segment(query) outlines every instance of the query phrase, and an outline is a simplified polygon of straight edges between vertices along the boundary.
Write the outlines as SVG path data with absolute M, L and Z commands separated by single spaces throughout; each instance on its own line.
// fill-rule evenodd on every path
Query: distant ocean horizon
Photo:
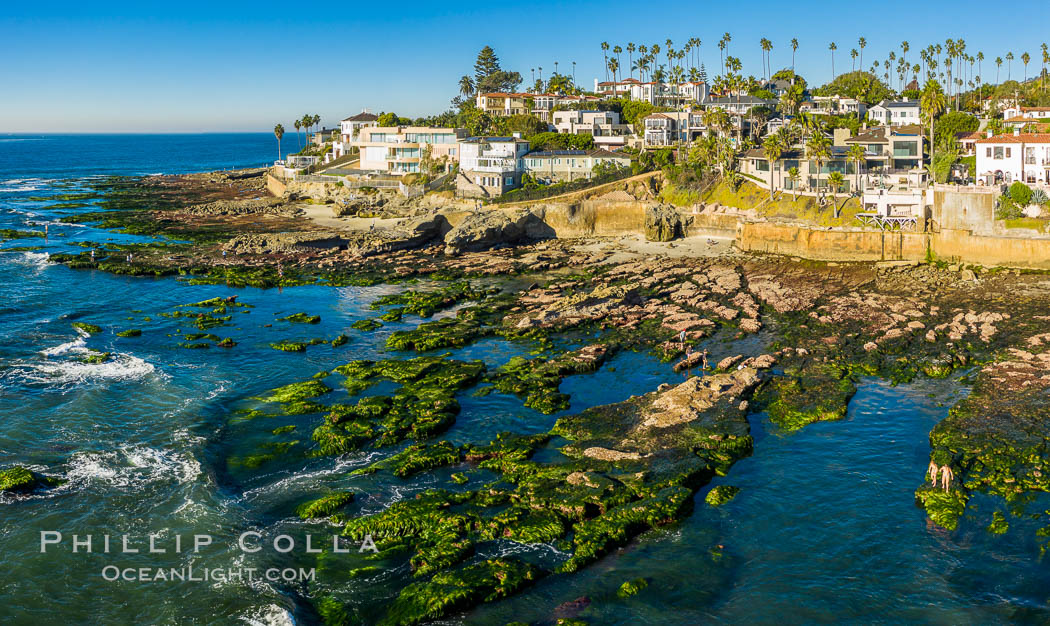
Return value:
M 124 175 L 177 174 L 267 166 L 277 159 L 299 150 L 306 137 L 293 129 L 283 137 L 278 155 L 278 143 L 272 132 L 144 133 L 0 133 L 0 180 L 11 178 L 77 178 L 95 176 Z

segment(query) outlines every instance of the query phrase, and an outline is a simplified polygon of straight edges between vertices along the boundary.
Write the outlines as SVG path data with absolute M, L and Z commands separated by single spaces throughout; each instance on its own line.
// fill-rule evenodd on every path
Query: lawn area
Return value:
M 767 217 L 776 217 L 801 220 L 824 226 L 843 226 L 858 225 L 853 218 L 860 210 L 860 203 L 854 198 L 844 199 L 840 197 L 836 201 L 842 208 L 838 219 L 833 218 L 833 209 L 830 203 L 824 208 L 819 207 L 816 197 L 803 196 L 793 199 L 789 191 L 778 190 L 774 201 L 769 202 L 769 192 L 750 182 L 744 182 L 735 191 L 728 183 L 721 182 L 702 194 L 696 191 L 681 189 L 669 185 L 660 192 L 661 199 L 677 206 L 689 206 L 698 202 L 710 204 L 715 203 L 745 210 L 757 207 L 760 215 Z
M 1021 217 L 1020 218 L 1004 220 L 1005 229 L 1033 229 L 1044 233 L 1049 220 L 1042 218 Z

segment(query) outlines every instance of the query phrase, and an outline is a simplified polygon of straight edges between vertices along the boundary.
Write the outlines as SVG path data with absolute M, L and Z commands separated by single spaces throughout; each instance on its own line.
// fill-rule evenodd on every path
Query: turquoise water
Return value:
M 386 334 L 420 323 L 414 317 L 367 334 L 349 328 L 352 322 L 373 315 L 369 302 L 400 287 L 338 288 L 306 287 L 267 291 L 186 284 L 176 280 L 121 277 L 48 265 L 46 253 L 68 250 L 75 241 L 135 240 L 88 226 L 59 224 L 56 218 L 91 208 L 51 209 L 50 196 L 78 191 L 87 176 L 105 173 L 168 173 L 261 164 L 277 150 L 272 135 L 88 136 L 0 141 L 0 228 L 50 227 L 50 240 L 21 239 L 0 246 L 44 246 L 39 251 L 0 253 L 0 468 L 21 463 L 69 482 L 40 496 L 0 500 L 1 612 L 13 621 L 136 623 L 313 623 L 317 618 L 303 598 L 335 591 L 371 618 L 404 584 L 406 571 L 383 571 L 351 581 L 339 573 L 362 564 L 357 554 L 330 561 L 313 582 L 109 582 L 101 574 L 103 567 L 301 567 L 315 564 L 312 554 L 242 553 L 235 544 L 242 531 L 258 531 L 263 537 L 325 535 L 325 527 L 298 521 L 294 506 L 333 488 L 350 488 L 363 495 L 347 510 L 352 514 L 373 512 L 444 480 L 452 470 L 441 470 L 405 481 L 386 476 L 350 477 L 348 473 L 390 453 L 371 451 L 334 458 L 285 457 L 251 470 L 227 462 L 254 452 L 275 427 L 294 424 L 304 440 L 319 418 L 306 416 L 236 420 L 235 410 L 255 405 L 252 396 L 357 358 L 382 358 Z M 862 384 L 843 422 L 813 424 L 794 434 L 780 433 L 762 414 L 751 416 L 756 451 L 716 482 L 742 487 L 739 497 L 717 510 L 704 505 L 702 489 L 693 515 L 680 525 L 654 532 L 572 577 L 549 578 L 521 595 L 450 620 L 481 624 L 578 616 L 597 624 L 805 621 L 975 623 L 1047 621 L 1050 579 L 1034 541 L 1035 520 L 1011 518 L 1010 532 L 996 537 L 983 530 L 1003 503 L 980 497 L 953 534 L 930 526 L 911 496 L 928 463 L 927 433 L 967 389 L 949 380 L 894 387 L 870 379 Z M 682 376 L 643 354 L 621 353 L 594 375 L 567 378 L 561 389 L 572 395 L 572 412 L 646 392 Z M 487 439 L 499 431 L 546 432 L 557 418 L 523 408 L 518 399 L 501 394 L 475 397 L 461 393 L 462 413 L 445 437 L 457 443 Z M 180 304 L 235 294 L 252 309 L 232 309 L 232 325 L 213 331 L 239 342 L 233 349 L 190 350 L 177 347 L 178 320 L 158 316 Z M 131 535 L 140 549 L 151 532 L 159 535 L 165 554 L 72 552 L 68 539 L 73 535 Z M 480 358 L 494 368 L 531 346 L 487 339 L 453 353 L 459 358 Z M 283 338 L 334 337 L 343 332 L 352 338 L 345 346 L 314 345 L 304 354 L 275 352 L 267 344 Z M 176 535 L 188 543 L 194 534 L 209 534 L 216 542 L 200 551 L 173 553 Z M 646 576 L 650 587 L 629 601 L 614 595 L 622 581 Z M 275 322 L 275 318 L 300 310 L 323 317 L 316 327 Z M 76 360 L 88 348 L 114 353 L 111 362 L 92 366 Z M 61 531 L 67 543 L 40 554 L 40 532 Z M 84 339 L 69 324 L 80 319 L 103 326 L 103 334 Z M 536 559 L 558 559 L 553 548 L 532 547 Z M 114 330 L 143 328 L 140 338 L 117 338 Z M 525 550 L 510 543 L 485 549 L 501 552 Z M 716 342 L 710 347 L 717 358 L 732 348 Z M 577 607 L 557 607 L 585 596 Z

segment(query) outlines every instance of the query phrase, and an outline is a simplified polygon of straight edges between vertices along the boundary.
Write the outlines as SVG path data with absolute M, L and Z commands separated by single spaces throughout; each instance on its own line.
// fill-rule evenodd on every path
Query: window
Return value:
M 992 158 L 992 149 L 991 147 L 987 147 L 986 150 L 986 157 L 988 158 Z
M 1005 154 L 1006 158 L 1011 158 L 1011 149 L 1010 147 L 1006 147 L 1005 150 Z
M 1003 157 L 1003 147 L 999 146 L 995 146 L 997 147 L 994 147 L 994 159 L 1002 159 Z
M 511 177 L 507 177 L 503 180 L 505 180 L 505 185 L 509 185 L 508 186 L 513 184 L 513 178 Z

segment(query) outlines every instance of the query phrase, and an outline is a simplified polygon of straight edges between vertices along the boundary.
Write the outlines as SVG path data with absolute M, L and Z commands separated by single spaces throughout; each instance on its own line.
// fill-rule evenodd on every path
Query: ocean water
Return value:
M 371 513 L 429 487 L 451 473 L 443 470 L 408 480 L 348 474 L 390 452 L 366 451 L 337 458 L 283 457 L 252 470 L 235 461 L 257 451 L 277 426 L 296 425 L 294 439 L 307 440 L 318 416 L 239 419 L 237 412 L 273 387 L 301 380 L 356 358 L 383 358 L 386 335 L 421 322 L 412 317 L 367 334 L 349 328 L 354 321 L 374 315 L 370 302 L 401 287 L 253 289 L 190 285 L 181 280 L 123 277 L 50 265 L 47 254 L 75 249 L 78 241 L 130 241 L 131 237 L 56 220 L 91 207 L 55 208 L 58 195 L 78 192 L 92 177 L 113 174 L 173 173 L 261 165 L 277 157 L 274 136 L 262 134 L 0 137 L 0 228 L 33 229 L 49 224 L 50 239 L 20 239 L 0 244 L 0 468 L 20 464 L 68 481 L 58 488 L 29 497 L 0 499 L 0 613 L 6 621 L 54 623 L 315 623 L 318 617 L 304 598 L 335 594 L 372 620 L 407 581 L 403 567 L 349 579 L 345 571 L 365 564 L 358 555 L 327 555 L 314 581 L 252 580 L 165 581 L 107 580 L 104 568 L 248 568 L 285 570 L 316 566 L 316 557 L 301 550 L 305 535 L 324 536 L 332 529 L 297 520 L 295 506 L 331 489 L 350 488 L 362 495 L 348 510 L 352 514 Z M 924 381 L 897 387 L 867 379 L 841 422 L 815 424 L 795 433 L 782 433 L 760 413 L 751 417 L 756 450 L 716 483 L 740 486 L 740 496 L 718 510 L 705 506 L 701 490 L 693 515 L 678 525 L 652 532 L 572 577 L 552 577 L 520 595 L 446 620 L 450 623 L 502 624 L 514 620 L 546 622 L 573 615 L 601 624 L 869 622 L 988 623 L 1047 620 L 1050 578 L 1033 536 L 1037 521 L 1012 517 L 1010 532 L 996 537 L 983 530 L 1003 503 L 979 496 L 955 533 L 931 526 L 912 498 L 928 464 L 928 431 L 967 390 L 956 381 Z M 572 395 L 572 411 L 625 399 L 681 377 L 646 355 L 622 352 L 596 374 L 568 378 L 561 389 Z M 474 398 L 468 391 L 459 398 L 463 411 L 445 437 L 457 443 L 484 440 L 501 431 L 543 432 L 559 417 L 540 415 L 503 393 Z M 233 310 L 231 325 L 211 331 L 239 342 L 233 350 L 178 348 L 179 320 L 158 315 L 179 305 L 230 294 L 254 308 Z M 453 353 L 497 366 L 531 346 L 487 339 Z M 286 533 L 299 543 L 293 552 L 241 552 L 236 539 L 244 532 L 258 532 L 264 543 Z M 275 352 L 267 344 L 282 339 L 332 338 L 343 332 L 352 338 L 345 346 L 317 345 L 303 354 Z M 645 576 L 650 587 L 628 601 L 615 597 L 622 581 Z M 317 326 L 281 324 L 276 318 L 299 310 L 322 316 Z M 89 349 L 111 352 L 111 361 L 94 365 L 78 361 Z M 87 338 L 70 326 L 74 320 L 99 324 L 104 332 Z M 62 532 L 63 542 L 40 553 L 43 532 Z M 193 535 L 209 535 L 215 543 L 192 552 Z M 142 327 L 140 338 L 117 338 L 114 331 Z M 124 533 L 138 553 L 119 550 Z M 165 552 L 149 553 L 149 534 Z M 510 543 L 493 549 L 505 553 L 522 549 Z M 287 135 L 283 147 L 295 149 L 295 136 Z M 557 608 L 581 597 L 577 609 Z M 716 355 L 730 347 L 711 345 Z

